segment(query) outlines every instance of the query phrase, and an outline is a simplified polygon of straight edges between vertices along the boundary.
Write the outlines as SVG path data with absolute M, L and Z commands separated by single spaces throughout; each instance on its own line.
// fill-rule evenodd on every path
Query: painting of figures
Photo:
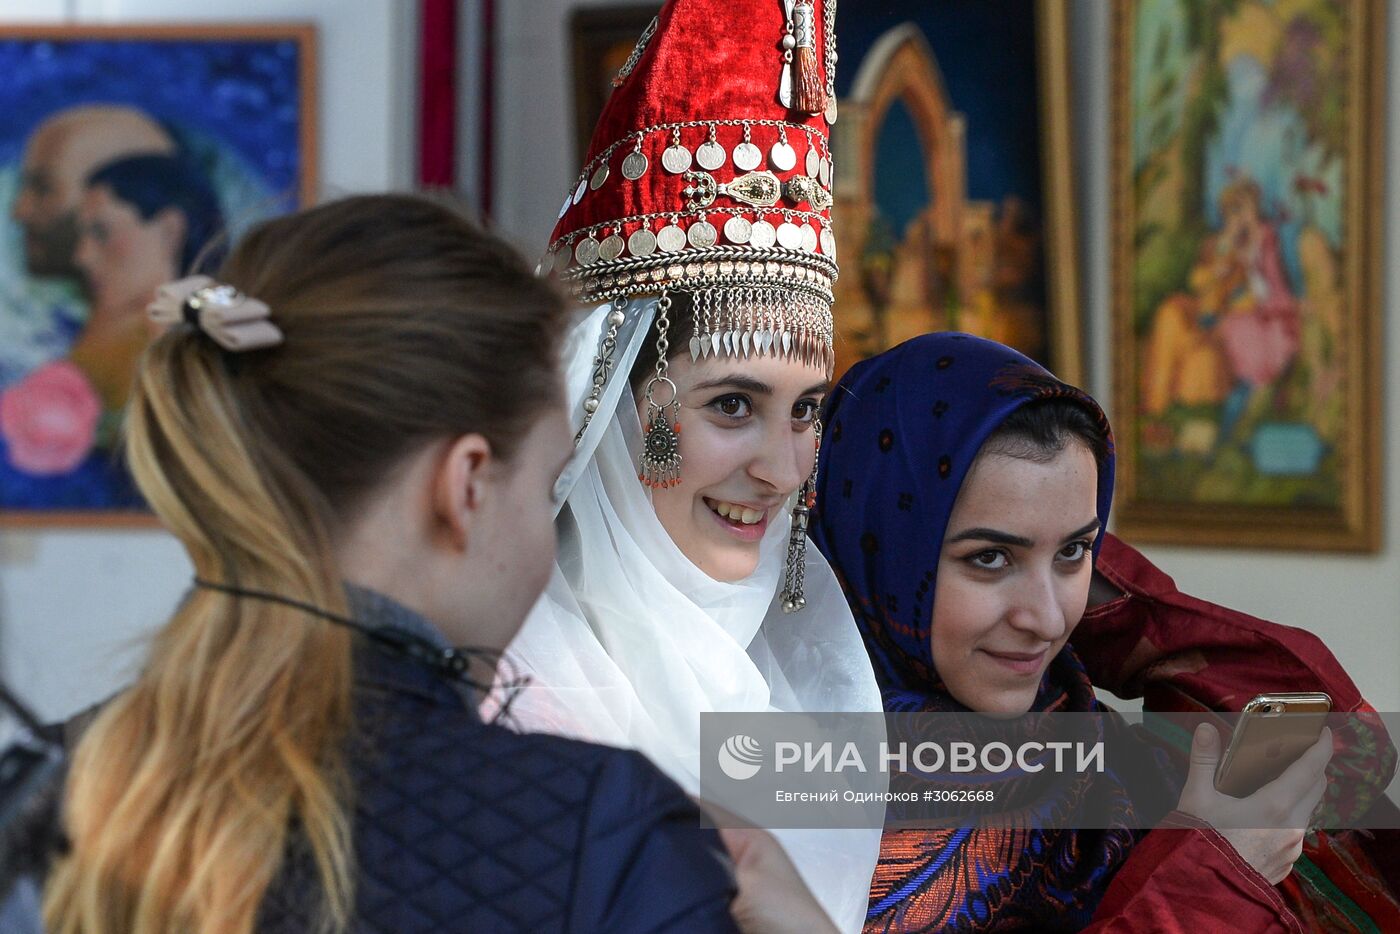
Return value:
M 1376 148 L 1383 133 L 1378 95 L 1382 4 L 1363 0 L 1122 0 L 1116 5 L 1115 242 L 1115 339 L 1122 520 L 1139 540 L 1366 549 L 1377 543 L 1378 452 L 1377 187 Z
M 133 521 L 143 504 L 120 458 L 120 428 L 136 362 L 152 335 L 144 310 L 158 285 L 171 279 L 216 268 L 231 239 L 259 219 L 303 204 L 314 186 L 314 37 L 309 27 L 244 28 L 11 28 L 0 35 L 0 282 L 0 511 L 7 522 L 91 523 Z
M 840 3 L 837 13 L 839 113 L 833 129 L 835 221 L 839 235 L 841 276 L 837 286 L 837 371 L 920 333 L 957 329 L 1007 342 L 1075 382 L 1082 378 L 1071 194 L 1065 5 L 1059 0 L 864 0 Z

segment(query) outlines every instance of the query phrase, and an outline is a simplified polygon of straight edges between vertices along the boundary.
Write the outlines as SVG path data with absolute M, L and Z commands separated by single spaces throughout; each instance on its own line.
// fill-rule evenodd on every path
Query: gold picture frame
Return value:
M 1112 142 L 1114 399 L 1118 473 L 1115 512 L 1119 532 L 1135 541 L 1178 545 L 1375 552 L 1381 541 L 1381 159 L 1384 134 L 1385 7 L 1375 0 L 1298 0 L 1284 4 L 1242 0 L 1214 10 L 1203 4 L 1187 13 L 1172 0 L 1114 0 Z

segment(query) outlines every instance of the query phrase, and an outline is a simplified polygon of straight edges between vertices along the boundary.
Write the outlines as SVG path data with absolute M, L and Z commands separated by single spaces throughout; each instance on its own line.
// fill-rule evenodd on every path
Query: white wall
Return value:
M 497 0 L 497 53 L 494 218 L 503 232 L 532 258 L 544 252 L 565 192 L 580 169 L 575 151 L 575 133 L 571 92 L 573 71 L 569 18 L 574 9 L 618 4 L 620 0 Z
M 1331 647 L 1374 705 L 1383 710 L 1400 710 L 1400 517 L 1400 434 L 1385 426 L 1386 501 L 1385 550 L 1375 557 L 1303 555 L 1229 550 L 1148 547 L 1143 550 L 1188 592 L 1270 619 L 1313 630 Z M 566 94 L 571 74 L 567 32 L 569 15 L 575 7 L 593 5 L 562 0 L 508 0 L 500 5 L 496 219 L 531 255 L 542 250 L 556 217 L 559 200 L 576 173 L 571 110 Z M 1104 0 L 1071 0 L 1075 98 L 1075 133 L 1083 297 L 1090 348 L 1091 388 L 1112 407 L 1109 379 L 1109 144 L 1109 3 Z M 1400 332 L 1391 327 L 1387 334 L 1386 412 L 1400 418 Z M 1390 160 L 1385 206 L 1387 227 L 1399 225 L 1400 161 Z M 1392 237 L 1387 253 L 1386 296 L 1396 296 L 1400 242 Z M 1388 139 L 1391 153 L 1400 134 L 1400 119 L 1392 115 Z M 1400 0 L 1389 0 L 1391 22 L 1400 17 Z M 1390 52 L 1400 52 L 1392 29 Z
M 0 528 L 0 673 L 46 717 L 61 717 L 119 688 L 137 655 L 141 636 L 167 617 L 192 572 L 180 546 L 159 531 L 28 531 Z M 412 82 L 416 51 L 414 3 L 397 0 L 0 0 L 0 19 L 13 22 L 80 23 L 283 21 L 315 22 L 319 30 L 319 176 L 324 190 L 330 194 L 401 187 L 412 183 L 415 95 Z

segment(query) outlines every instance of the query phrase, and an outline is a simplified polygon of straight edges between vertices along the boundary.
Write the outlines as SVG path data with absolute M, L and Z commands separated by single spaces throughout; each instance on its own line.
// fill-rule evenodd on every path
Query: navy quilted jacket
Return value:
M 359 867 L 353 933 L 412 934 L 432 932 L 735 932 L 728 910 L 736 885 L 717 833 L 699 828 L 699 813 L 683 791 L 639 753 L 540 734 L 518 734 L 480 721 L 452 683 L 415 661 L 366 647 L 357 659 L 357 741 L 350 757 L 355 783 L 354 835 Z M 284 872 L 265 898 L 259 932 L 309 932 L 319 886 L 309 858 L 294 845 Z

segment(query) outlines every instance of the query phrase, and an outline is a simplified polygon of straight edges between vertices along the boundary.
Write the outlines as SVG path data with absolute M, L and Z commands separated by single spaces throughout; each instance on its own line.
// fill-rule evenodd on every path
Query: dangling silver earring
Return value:
M 680 481 L 681 456 L 679 452 L 679 404 L 677 387 L 667 376 L 669 343 L 668 338 L 671 297 L 664 293 L 658 301 L 657 314 L 658 329 L 656 375 L 650 380 L 646 389 L 647 419 L 643 442 L 643 450 L 639 457 L 639 481 L 652 489 L 676 486 Z M 656 400 L 656 391 L 663 386 L 669 388 L 672 397 L 668 402 L 660 403 Z
M 792 511 L 792 523 L 785 572 L 784 588 L 781 595 L 782 608 L 785 613 L 792 613 L 802 609 L 805 605 L 804 586 L 807 534 L 811 510 L 815 506 L 817 474 L 822 428 L 820 420 L 814 420 L 814 429 L 817 452 L 811 473 L 800 489 L 797 502 Z

